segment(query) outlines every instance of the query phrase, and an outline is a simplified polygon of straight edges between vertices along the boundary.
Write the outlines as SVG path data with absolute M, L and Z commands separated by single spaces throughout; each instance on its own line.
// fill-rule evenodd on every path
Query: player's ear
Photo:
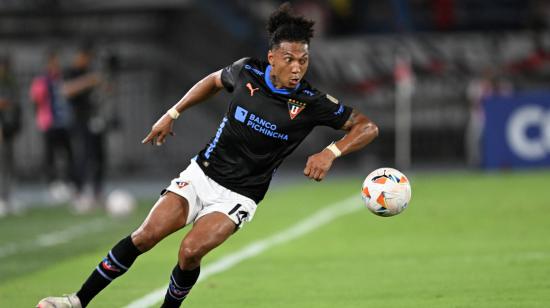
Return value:
M 274 62 L 274 54 L 272 50 L 269 50 L 268 53 L 267 58 L 270 65 L 273 66 Z

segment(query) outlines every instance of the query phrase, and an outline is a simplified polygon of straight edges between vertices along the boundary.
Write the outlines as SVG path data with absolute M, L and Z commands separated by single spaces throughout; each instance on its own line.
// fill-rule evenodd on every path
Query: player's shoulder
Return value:
M 331 102 L 329 103 L 339 104 L 339 101 L 335 98 L 327 93 L 319 89 L 312 86 L 306 79 L 302 80 L 299 88 L 296 93 L 300 98 L 309 102 L 312 103 Z
M 246 71 L 259 77 L 263 77 L 267 68 L 268 64 L 266 61 L 251 57 L 247 57 L 241 59 L 243 67 Z
M 235 61 L 232 65 L 233 66 L 237 66 L 241 67 L 248 66 L 260 69 L 260 68 L 264 68 L 267 66 L 266 61 L 263 61 L 259 59 L 252 57 L 244 57 Z
M 254 75 L 258 77 L 263 77 L 265 73 L 265 70 L 267 66 L 267 62 L 251 57 L 244 57 L 237 60 L 231 65 L 225 68 L 227 71 L 231 71 L 240 73 L 245 72 Z

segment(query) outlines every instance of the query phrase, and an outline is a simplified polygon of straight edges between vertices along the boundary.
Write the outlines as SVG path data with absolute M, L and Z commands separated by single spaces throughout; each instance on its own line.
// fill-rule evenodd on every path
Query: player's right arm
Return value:
M 173 122 L 177 117 L 181 113 L 190 107 L 206 100 L 211 97 L 224 88 L 222 81 L 222 69 L 209 75 L 198 82 L 168 111 L 153 125 L 150 132 L 142 141 L 143 144 L 149 143 L 158 145 L 162 145 L 168 135 L 174 135 L 172 128 Z

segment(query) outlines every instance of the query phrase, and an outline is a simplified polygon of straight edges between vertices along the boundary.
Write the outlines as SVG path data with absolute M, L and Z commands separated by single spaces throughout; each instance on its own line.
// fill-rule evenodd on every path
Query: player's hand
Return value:
M 329 149 L 325 149 L 320 152 L 309 157 L 304 170 L 304 175 L 308 177 L 317 181 L 322 181 L 331 167 L 333 162 L 336 157 Z
M 167 136 L 170 135 L 174 136 L 175 135 L 172 130 L 173 122 L 174 121 L 168 114 L 164 114 L 152 127 L 148 135 L 142 140 L 142 144 L 150 143 L 153 145 L 161 146 L 165 141 Z

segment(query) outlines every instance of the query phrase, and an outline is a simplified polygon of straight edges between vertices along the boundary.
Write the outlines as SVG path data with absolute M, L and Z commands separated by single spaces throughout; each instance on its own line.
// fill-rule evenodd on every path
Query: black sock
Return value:
M 185 270 L 181 270 L 177 264 L 176 265 L 173 270 L 170 278 L 170 282 L 166 293 L 164 301 L 161 308 L 179 308 L 182 302 L 187 296 L 191 289 L 198 279 L 200 272 L 200 267 L 189 271 Z
M 81 288 L 76 294 L 79 298 L 83 307 L 86 307 L 91 300 L 113 280 L 125 273 L 135 260 L 141 253 L 133 243 L 130 235 L 116 244 L 107 255 L 99 264 L 89 277 L 84 283 Z

